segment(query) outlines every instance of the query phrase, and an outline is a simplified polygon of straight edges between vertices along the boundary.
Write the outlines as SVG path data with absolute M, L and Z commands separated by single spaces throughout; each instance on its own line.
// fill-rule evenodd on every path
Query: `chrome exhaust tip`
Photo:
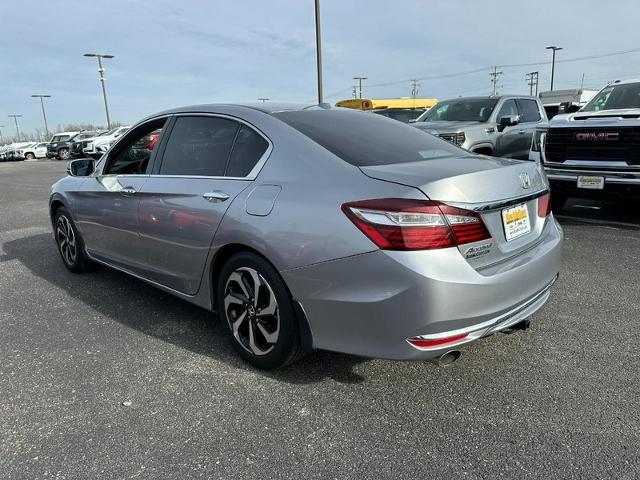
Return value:
M 436 359 L 437 366 L 445 367 L 449 366 L 456 362 L 462 355 L 461 351 L 457 350 L 451 350 L 446 352 Z

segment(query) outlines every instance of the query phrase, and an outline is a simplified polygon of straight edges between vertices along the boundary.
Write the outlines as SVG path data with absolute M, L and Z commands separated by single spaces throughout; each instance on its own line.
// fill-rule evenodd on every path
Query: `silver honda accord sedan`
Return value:
M 282 105 L 204 105 L 174 109 L 151 116 L 132 127 L 98 162 L 84 158 L 68 163 L 68 176 L 53 185 L 49 208 L 55 237 L 64 265 L 72 272 L 85 272 L 97 263 L 115 268 L 218 314 L 239 354 L 256 367 L 268 370 L 286 365 L 313 348 L 388 359 L 456 359 L 460 346 L 525 321 L 547 301 L 561 263 L 562 231 L 552 215 L 548 182 L 539 164 L 475 155 L 420 130 L 385 117 L 344 109 Z

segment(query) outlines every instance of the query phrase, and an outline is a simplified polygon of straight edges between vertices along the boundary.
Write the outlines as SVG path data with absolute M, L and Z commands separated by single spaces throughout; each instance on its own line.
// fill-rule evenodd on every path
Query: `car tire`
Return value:
M 65 208 L 61 207 L 56 211 L 54 219 L 54 235 L 59 252 L 66 268 L 73 273 L 83 273 L 93 269 L 94 264 L 86 254 L 83 240 L 74 223 L 71 217 Z
M 64 148 L 62 150 L 61 148 L 58 152 L 57 158 L 60 160 L 68 160 L 70 156 L 70 153 L 68 149 Z
M 568 199 L 567 195 L 562 193 L 552 192 L 551 194 L 552 212 L 560 212 L 565 205 Z
M 216 292 L 217 306 L 219 317 L 228 333 L 234 348 L 246 361 L 256 368 L 264 370 L 270 370 L 280 368 L 293 362 L 302 356 L 303 352 L 300 345 L 299 326 L 289 291 L 276 269 L 262 257 L 250 252 L 239 252 L 229 258 L 222 268 L 218 279 Z
M 31 160 L 35 159 L 35 155 L 34 154 L 29 152 L 30 153 L 26 153 L 25 158 L 25 159 L 30 160 Z

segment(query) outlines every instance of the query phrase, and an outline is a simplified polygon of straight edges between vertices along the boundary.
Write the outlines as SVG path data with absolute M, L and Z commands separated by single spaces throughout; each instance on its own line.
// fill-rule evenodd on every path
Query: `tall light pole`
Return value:
M 14 120 L 17 134 L 18 142 L 20 142 L 20 133 L 17 118 L 22 117 L 22 115 L 20 114 L 9 114 L 8 117 L 12 117 Z
M 315 18 L 316 40 L 317 73 L 318 104 L 323 104 L 323 93 L 322 70 L 322 54 L 321 37 L 320 14 L 320 9 L 319 0 L 315 0 Z
M 46 138 L 48 139 L 49 137 L 49 133 L 48 128 L 47 119 L 44 106 L 44 98 L 50 98 L 51 96 L 52 95 L 42 94 L 34 94 L 30 96 L 36 98 L 40 98 L 43 116 L 44 119 L 45 129 Z
M 111 59 L 115 56 L 108 54 L 87 53 L 83 55 L 86 57 L 93 57 L 97 58 L 99 67 L 98 71 L 100 76 L 100 80 L 102 87 L 105 109 L 107 121 L 107 127 L 108 131 L 111 127 L 108 107 L 107 98 L 105 86 L 104 71 L 102 64 L 102 59 Z
M 0 143 L 4 143 L 3 137 L 2 135 L 2 131 L 1 129 L 6 127 L 4 125 L 0 125 Z
M 551 77 L 551 81 L 550 90 L 553 92 L 555 63 L 556 51 L 564 49 L 562 47 L 554 46 L 547 46 L 546 49 L 548 50 L 552 50 L 552 64 Z
M 359 93 L 359 97 L 361 100 L 362 96 L 362 81 L 368 79 L 368 77 L 360 76 L 356 76 L 358 77 L 353 77 L 353 79 L 358 81 L 359 88 L 358 86 Z

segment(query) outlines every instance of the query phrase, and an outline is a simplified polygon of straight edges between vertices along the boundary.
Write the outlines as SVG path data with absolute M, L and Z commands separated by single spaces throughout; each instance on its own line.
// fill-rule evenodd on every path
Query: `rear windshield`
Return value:
M 466 155 L 465 151 L 414 127 L 373 113 L 342 109 L 291 111 L 273 113 L 273 115 L 302 133 L 348 163 L 355 166 L 366 166 L 383 165 L 412 162 L 439 158 Z
M 61 142 L 66 141 L 70 139 L 70 135 L 57 135 L 59 136 L 54 136 L 51 140 L 51 142 Z

